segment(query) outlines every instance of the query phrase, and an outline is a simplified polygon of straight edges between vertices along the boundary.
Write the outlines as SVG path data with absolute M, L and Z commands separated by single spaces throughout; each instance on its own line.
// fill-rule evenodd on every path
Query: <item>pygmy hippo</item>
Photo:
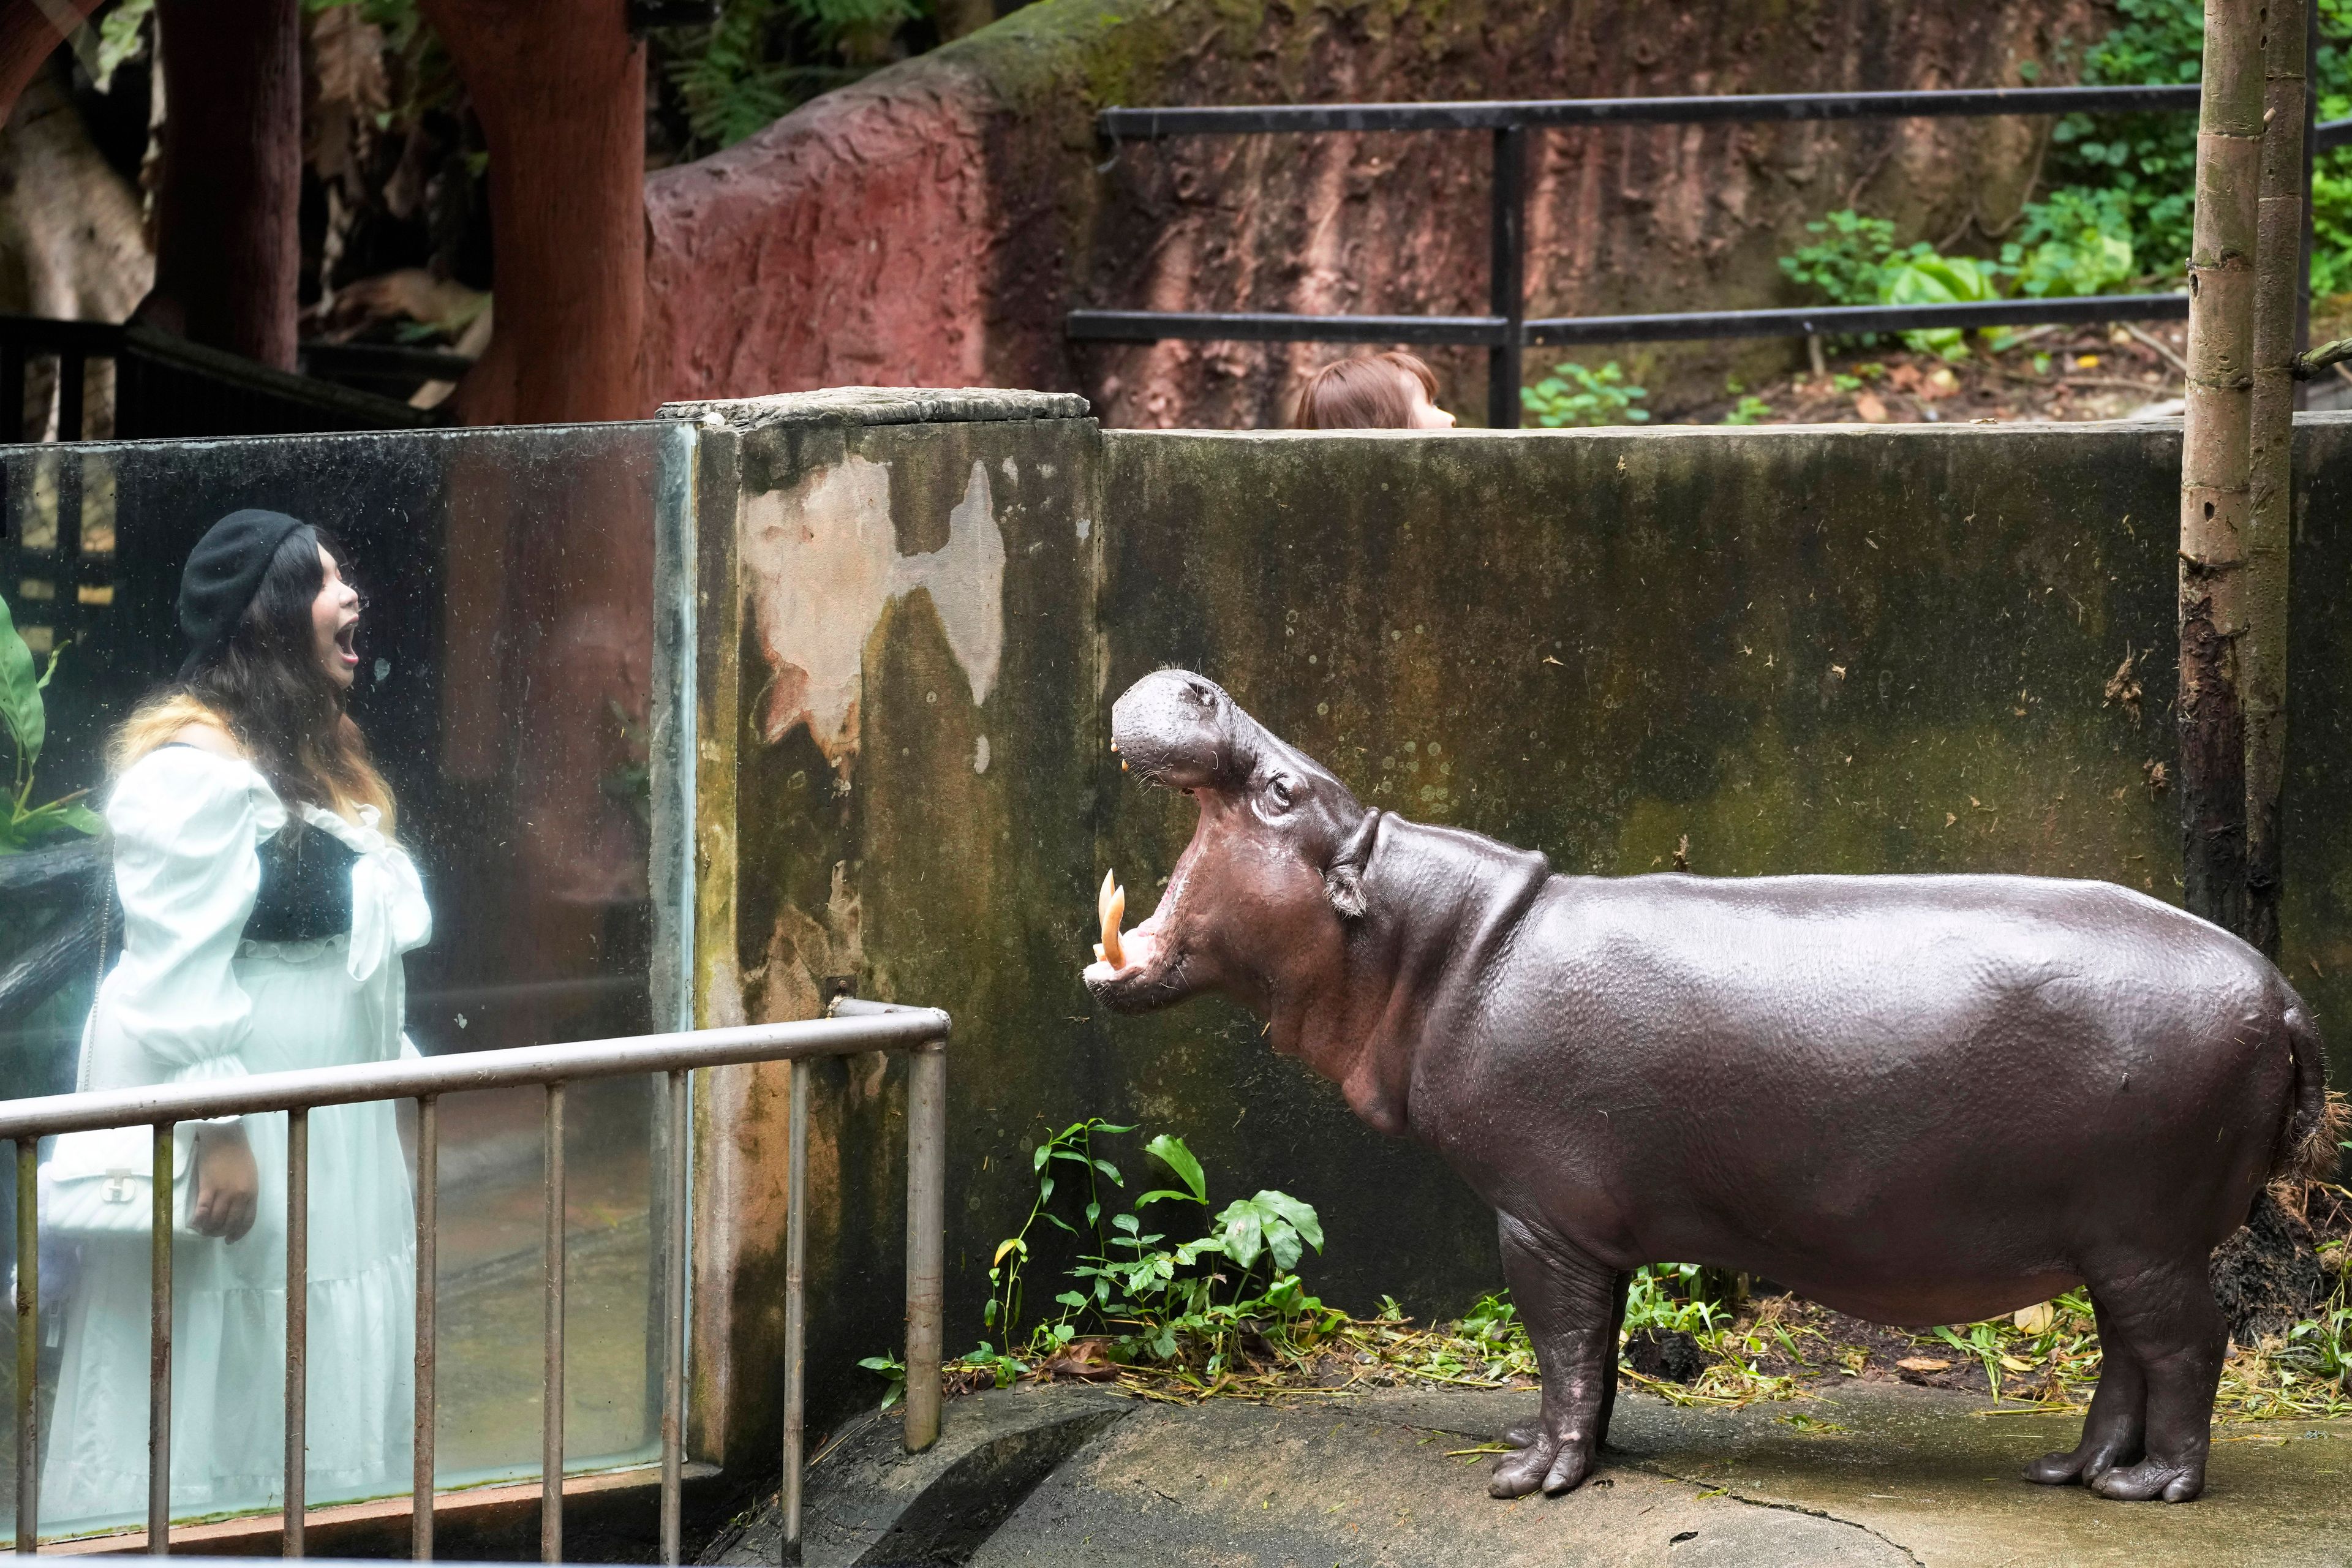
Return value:
M 1855 1317 L 1914 1327 L 1989 1319 L 2088 1283 L 2105 1357 L 2079 1445 L 2029 1465 L 2031 1481 L 2084 1484 L 2108 1499 L 2187 1500 L 2201 1490 L 2226 1330 L 2208 1284 L 2208 1260 L 2272 1179 L 2331 1170 L 2336 1118 L 2309 1012 L 2281 973 L 2245 943 L 2175 908 L 2112 884 L 2011 876 L 1578 877 L 1553 874 L 1544 856 L 1364 806 L 1333 774 L 1265 730 L 1206 678 L 1170 668 L 1138 681 L 1113 708 L 1114 749 L 1140 779 L 1194 797 L 1200 820 L 1152 915 L 1123 933 L 1106 886 L 1104 950 L 1083 978 L 1100 1004 L 1130 1014 L 1220 992 L 1265 1020 L 1274 1047 L 1336 1082 L 1365 1121 L 1433 1147 L 1498 1212 L 1504 1268 L 1541 1367 L 1541 1419 L 1493 1471 L 1495 1496 L 1572 1489 L 1591 1474 L 1609 1424 L 1629 1271 L 1664 1259 L 1751 1271 Z

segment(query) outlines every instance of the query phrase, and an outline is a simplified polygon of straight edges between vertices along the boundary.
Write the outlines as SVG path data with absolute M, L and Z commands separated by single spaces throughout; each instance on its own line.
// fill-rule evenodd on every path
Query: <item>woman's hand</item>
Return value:
M 194 1152 L 195 1194 L 189 1219 L 190 1226 L 200 1234 L 236 1242 L 246 1235 L 255 1220 L 258 1193 L 257 1167 L 241 1126 L 205 1126 L 195 1131 Z

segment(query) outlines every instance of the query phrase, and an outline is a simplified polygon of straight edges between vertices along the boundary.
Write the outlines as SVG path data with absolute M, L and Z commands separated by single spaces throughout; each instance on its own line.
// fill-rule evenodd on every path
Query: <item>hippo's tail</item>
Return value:
M 2279 1179 L 2302 1183 L 2334 1179 L 2341 1154 L 2340 1141 L 2352 1122 L 2352 1111 L 2344 1095 L 2326 1087 L 2325 1050 L 2302 999 L 2294 996 L 2282 1016 L 2291 1042 L 2295 1076 L 2295 1100 L 2274 1163 L 2273 1174 Z

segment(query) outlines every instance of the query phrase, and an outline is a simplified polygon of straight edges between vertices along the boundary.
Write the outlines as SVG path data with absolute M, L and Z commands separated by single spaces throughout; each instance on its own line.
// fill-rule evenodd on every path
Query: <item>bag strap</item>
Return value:
M 96 969 L 93 988 L 91 1019 L 86 1020 L 78 1064 L 75 1087 L 77 1092 L 88 1091 L 95 1012 L 108 969 L 108 952 L 114 916 L 115 885 L 110 835 L 105 862 L 97 879 L 100 893 L 97 916 Z

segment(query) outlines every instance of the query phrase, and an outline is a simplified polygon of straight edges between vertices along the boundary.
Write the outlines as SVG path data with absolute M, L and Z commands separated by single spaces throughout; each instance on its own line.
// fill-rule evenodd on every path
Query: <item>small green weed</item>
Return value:
M 1522 406 L 1545 428 L 1603 426 L 1648 421 L 1650 412 L 1633 405 L 1647 396 L 1646 388 L 1627 384 L 1618 362 L 1610 361 L 1595 371 L 1573 361 L 1555 364 L 1552 374 L 1534 385 L 1521 388 Z
M 1759 424 L 1770 418 L 1774 412 L 1770 404 L 1762 396 L 1751 394 L 1741 397 L 1736 406 L 1724 416 L 1720 423 L 1724 425 L 1743 426 Z

